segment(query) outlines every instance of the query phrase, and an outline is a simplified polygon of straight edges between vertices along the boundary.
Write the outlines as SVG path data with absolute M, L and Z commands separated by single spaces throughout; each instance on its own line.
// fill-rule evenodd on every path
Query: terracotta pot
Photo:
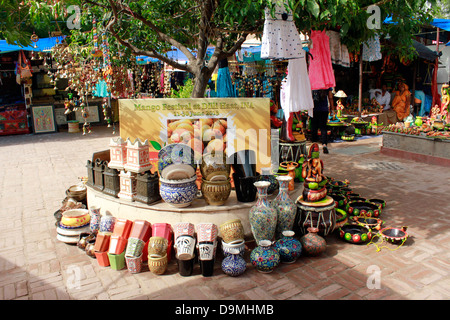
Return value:
M 110 242 L 110 238 L 112 234 L 108 232 L 99 232 L 97 235 L 95 245 L 95 251 L 102 252 L 108 251 L 109 246 Z
M 113 254 L 120 254 L 123 252 L 125 252 L 125 249 L 127 245 L 127 239 L 121 236 L 115 235 L 111 235 L 110 240 L 110 244 L 109 248 L 108 253 Z
M 129 236 L 129 238 L 135 238 L 140 239 L 144 242 L 148 241 L 151 235 L 151 226 L 150 222 L 143 220 L 134 220 Z
M 168 261 L 166 253 L 164 256 L 154 255 L 149 255 L 148 260 L 148 266 L 150 271 L 154 274 L 160 275 L 165 273 L 165 272 L 167 268 Z
M 129 220 L 122 218 L 116 218 L 116 220 L 113 231 L 113 235 L 121 236 L 122 237 L 126 239 L 128 238 L 130 233 L 133 222 Z
M 99 265 L 99 266 L 104 267 L 110 266 L 110 264 L 108 254 L 107 252 L 95 252 L 95 256 Z
M 316 228 L 311 227 L 306 230 L 310 233 L 305 235 L 300 238 L 300 242 L 302 246 L 302 250 L 308 255 L 313 256 L 317 256 L 325 252 L 326 248 L 326 243 L 325 239 L 318 234 L 319 230 L 320 229 Z

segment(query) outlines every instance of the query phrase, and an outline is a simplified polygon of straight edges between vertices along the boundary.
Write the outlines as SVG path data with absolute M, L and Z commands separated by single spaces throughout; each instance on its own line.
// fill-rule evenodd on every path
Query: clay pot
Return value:
M 79 239 L 77 243 L 77 247 L 83 250 L 85 250 L 86 244 L 87 244 L 86 239 L 92 234 L 90 233 L 82 233 L 79 235 Z
M 130 233 L 133 222 L 129 220 L 122 218 L 116 218 L 116 219 L 113 231 L 113 235 L 121 236 L 122 237 L 126 239 L 128 238 Z
M 174 230 L 174 237 L 176 240 L 179 236 L 186 235 L 193 237 L 194 237 L 195 231 L 195 229 L 194 224 L 187 222 L 182 222 L 178 223 L 173 226 Z
M 217 153 L 213 152 L 209 153 L 203 155 L 201 164 L 200 165 L 200 170 L 203 178 L 208 181 L 213 180 L 215 176 L 225 177 L 225 180 L 229 178 L 231 168 L 230 164 L 227 164 L 226 158 L 226 154 L 223 152 Z
M 188 260 L 194 257 L 195 251 L 195 247 L 196 241 L 194 237 L 188 236 L 179 236 L 176 240 L 174 247 L 176 249 L 176 253 L 177 259 Z
M 294 238 L 295 233 L 292 231 L 282 231 L 282 238 L 276 242 L 274 246 L 280 255 L 281 263 L 294 263 L 298 258 L 301 254 L 302 250 L 302 246 L 299 240 Z
M 280 260 L 280 256 L 276 249 L 272 247 L 272 242 L 269 240 L 262 240 L 258 242 L 258 247 L 252 250 L 250 257 L 252 264 L 256 267 L 257 271 L 264 273 L 269 273 L 273 271 L 275 267 L 279 266 Z
M 205 200 L 209 205 L 217 205 L 215 206 L 223 205 L 229 197 L 231 192 L 231 188 L 230 177 L 226 180 L 218 180 L 210 181 L 203 179 L 202 180 L 201 190 Z
M 137 273 L 141 272 L 142 268 L 142 252 L 140 256 L 136 257 L 125 256 L 126 266 L 127 264 L 127 269 L 132 273 Z
M 108 214 L 101 217 L 101 218 L 99 230 L 101 232 L 108 232 L 112 233 L 113 232 L 116 219 L 116 218 Z
M 243 239 L 244 239 L 244 231 L 243 226 L 240 219 L 234 219 L 225 222 L 219 226 L 220 233 L 223 241 L 227 243 L 229 243 L 235 241 L 239 241 Z
M 136 238 L 130 238 L 132 237 L 128 238 L 125 256 L 128 257 L 138 257 L 142 255 L 145 244 L 143 240 Z
M 302 250 L 303 250 L 305 254 L 312 256 L 317 256 L 325 252 L 326 248 L 326 243 L 325 239 L 318 234 L 319 230 L 320 229 L 316 228 L 311 227 L 307 229 L 308 233 L 300 238 L 300 242 L 302 246 Z
M 111 235 L 110 239 L 110 243 L 108 253 L 113 254 L 120 254 L 125 251 L 127 244 L 127 239 L 121 236 L 115 235 Z
M 235 253 L 239 254 L 243 257 L 245 253 L 245 240 L 243 239 L 239 239 L 227 243 L 223 241 L 222 242 L 222 251 L 224 256 L 226 257 L 230 255 L 231 254 L 235 254 Z
M 95 247 L 96 237 L 92 237 L 86 240 L 86 242 L 85 251 L 87 255 L 93 258 L 95 258 Z
M 241 275 L 246 271 L 246 262 L 240 254 L 229 254 L 222 262 L 221 267 L 223 272 L 228 275 L 233 277 Z
M 190 205 L 194 200 L 197 196 L 198 188 L 196 182 L 197 176 L 195 175 L 188 179 L 178 180 L 168 180 L 161 178 L 160 181 L 161 182 L 160 189 L 160 194 L 163 200 L 170 205 L 179 208 L 186 207 Z
M 148 258 L 148 266 L 150 271 L 154 274 L 160 275 L 164 274 L 167 268 L 168 261 L 167 256 L 167 254 L 164 254 L 163 256 L 151 254 Z
M 151 226 L 150 222 L 143 220 L 134 220 L 129 236 L 129 238 L 135 238 L 140 239 L 144 242 L 148 241 L 151 235 Z
M 253 183 L 258 191 L 258 199 L 255 205 L 250 209 L 249 216 L 249 221 L 251 226 L 251 230 L 254 237 L 258 244 L 262 240 L 271 240 L 274 238 L 276 229 L 277 221 L 277 212 L 270 204 L 267 198 L 267 189 L 270 183 L 266 181 L 261 181 Z
M 366 242 L 371 240 L 372 236 L 372 234 L 369 228 L 362 225 L 356 224 L 351 224 L 350 223 L 343 225 L 339 230 L 339 234 L 340 238 L 350 243 L 357 244 L 362 244 Z
M 95 247 L 95 251 L 102 252 L 104 252 L 108 250 L 110 242 L 110 238 L 112 234 L 107 232 L 99 232 L 96 237 Z
M 162 256 L 166 254 L 167 254 L 168 242 L 169 241 L 165 238 L 161 237 L 151 237 L 149 241 L 148 250 L 148 254 L 151 255 L 158 255 Z
M 196 225 L 197 233 L 197 241 L 198 243 L 203 242 L 216 242 L 218 233 L 218 229 L 216 225 L 212 223 L 201 223 Z
M 110 265 L 109 258 L 107 252 L 97 252 L 96 250 L 95 255 L 95 256 L 100 267 L 106 267 Z

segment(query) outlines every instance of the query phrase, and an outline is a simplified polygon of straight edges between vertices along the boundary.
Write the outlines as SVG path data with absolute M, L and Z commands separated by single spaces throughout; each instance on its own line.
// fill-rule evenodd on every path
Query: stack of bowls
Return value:
M 85 201 L 87 192 L 86 186 L 84 184 L 80 183 L 81 184 L 74 185 L 70 187 L 66 190 L 66 194 L 68 197 L 80 202 L 81 202 Z
M 178 143 L 174 143 L 166 146 L 159 151 L 158 156 L 158 168 L 160 176 L 160 194 L 162 199 L 171 206 L 178 207 L 186 207 L 190 205 L 197 195 L 198 189 L 196 182 L 197 177 L 196 172 L 196 166 L 194 156 L 194 151 L 189 145 Z
M 167 268 L 168 260 L 167 251 L 169 243 L 167 238 L 156 236 L 152 236 L 149 241 L 148 248 L 148 266 L 150 271 L 154 274 L 159 275 L 164 274 Z
M 224 222 L 219 228 L 222 241 L 222 250 L 224 257 L 226 257 L 237 252 L 243 257 L 245 252 L 245 248 L 244 231 L 243 226 L 240 219 L 235 219 Z
M 74 244 L 78 243 L 81 233 L 90 233 L 90 215 L 88 209 L 72 209 L 66 211 L 62 213 L 61 219 L 57 225 L 57 239 L 62 242 Z
M 202 183 L 201 188 L 205 201 L 210 205 L 223 205 L 229 197 L 231 190 L 231 183 L 230 174 L 231 166 L 227 163 L 225 153 L 221 151 L 203 154 L 201 165 L 200 163 L 200 169 L 202 176 Z

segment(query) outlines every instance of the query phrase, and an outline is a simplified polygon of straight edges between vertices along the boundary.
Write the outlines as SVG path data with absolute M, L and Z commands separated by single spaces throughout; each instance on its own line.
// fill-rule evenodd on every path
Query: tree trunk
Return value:
M 205 93 L 207 86 L 213 72 L 206 67 L 204 67 L 198 72 L 193 73 L 194 75 L 194 86 L 193 91 L 191 97 L 194 98 L 204 98 Z

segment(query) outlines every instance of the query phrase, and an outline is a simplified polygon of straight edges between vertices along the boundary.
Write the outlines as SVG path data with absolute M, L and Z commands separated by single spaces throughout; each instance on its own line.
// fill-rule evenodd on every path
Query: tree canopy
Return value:
M 26 43 L 26 39 L 37 26 L 46 26 L 55 30 L 55 26 L 67 29 L 67 23 L 76 17 L 75 13 L 67 10 L 72 5 L 80 7 L 79 28 L 70 30 L 70 37 L 67 41 L 89 46 L 92 42 L 92 20 L 97 18 L 99 33 L 107 33 L 112 52 L 118 52 L 123 59 L 117 61 L 122 63 L 132 55 L 143 55 L 156 58 L 176 68 L 192 73 L 194 77 L 194 87 L 193 96 L 203 96 L 207 83 L 220 60 L 232 56 L 250 34 L 262 35 L 264 20 L 264 10 L 266 6 L 272 7 L 275 0 L 136 0 L 55 0 L 39 1 L 1 0 L 1 13 L 5 19 L 0 30 L 2 36 L 11 39 L 16 39 L 21 44 Z M 413 53 L 412 44 L 413 34 L 418 32 L 422 25 L 428 23 L 437 9 L 434 0 L 428 2 L 432 4 L 431 9 L 425 9 L 425 0 L 285 0 L 292 11 L 299 31 L 306 33 L 314 29 L 332 29 L 340 32 L 342 40 L 352 52 L 357 52 L 362 42 L 367 40 L 376 33 L 382 36 L 388 35 L 396 45 L 386 49 L 407 57 L 412 57 Z M 377 6 L 381 23 L 387 17 L 392 17 L 392 24 L 379 23 L 380 28 L 368 28 L 367 22 L 374 14 L 368 9 L 371 4 Z M 167 52 L 173 46 L 182 51 L 189 60 L 187 64 L 182 64 L 169 58 Z M 212 48 L 212 54 L 207 56 L 207 48 Z M 12 10 L 16 4 L 20 10 Z M 63 20 L 63 24 L 54 22 Z M 22 34 L 23 29 L 28 31 Z

